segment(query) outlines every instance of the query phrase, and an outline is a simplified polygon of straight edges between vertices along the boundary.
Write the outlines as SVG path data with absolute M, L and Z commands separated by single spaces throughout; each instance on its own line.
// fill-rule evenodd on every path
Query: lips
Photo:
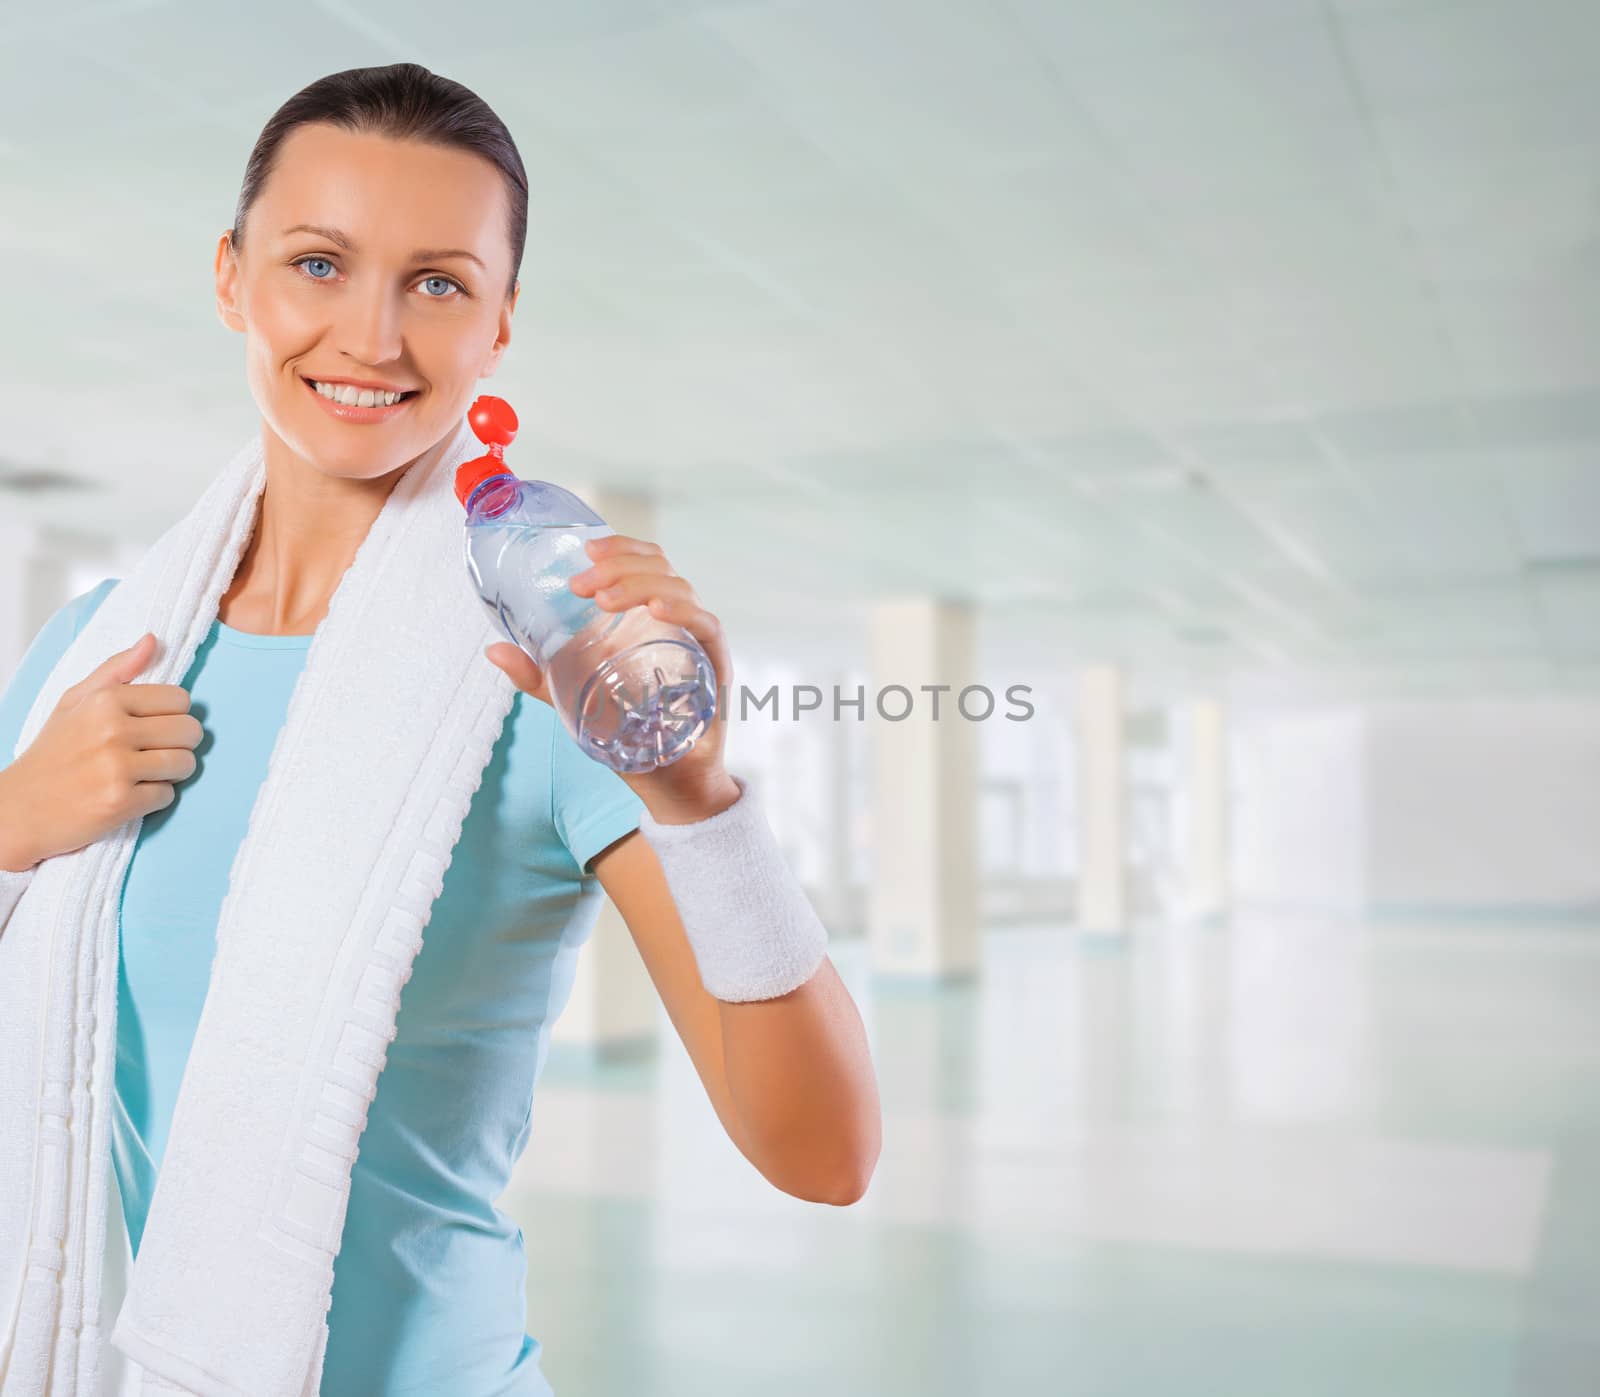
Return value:
M 308 393 L 323 410 L 336 419 L 352 423 L 379 423 L 384 422 L 406 411 L 411 403 L 419 394 L 420 390 L 401 390 L 404 394 L 399 401 L 389 405 L 375 405 L 368 407 L 337 402 L 319 393 L 311 380 L 302 375 L 301 380 Z

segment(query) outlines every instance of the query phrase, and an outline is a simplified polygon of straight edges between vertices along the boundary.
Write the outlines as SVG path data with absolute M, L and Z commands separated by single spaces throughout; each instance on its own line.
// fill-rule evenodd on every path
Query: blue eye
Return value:
M 329 259 L 317 256 L 311 256 L 297 260 L 292 265 L 299 267 L 308 266 L 312 263 L 319 263 L 329 268 L 330 274 L 333 269 L 333 265 Z M 313 279 L 324 280 L 329 278 L 313 273 L 308 273 Z
M 464 291 L 460 286 L 451 279 L 443 276 L 433 275 L 424 279 L 422 285 L 426 286 L 432 283 L 440 283 L 446 288 Z M 427 298 L 438 299 L 444 299 L 443 295 L 431 295 Z

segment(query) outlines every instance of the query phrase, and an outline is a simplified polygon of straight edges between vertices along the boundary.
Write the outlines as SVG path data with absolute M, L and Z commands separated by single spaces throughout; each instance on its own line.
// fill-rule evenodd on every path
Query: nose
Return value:
M 403 351 L 402 310 L 390 290 L 375 279 L 367 279 L 366 284 L 351 288 L 350 293 L 339 298 L 340 317 L 336 326 L 337 346 L 347 357 L 366 365 L 378 365 L 398 358 Z

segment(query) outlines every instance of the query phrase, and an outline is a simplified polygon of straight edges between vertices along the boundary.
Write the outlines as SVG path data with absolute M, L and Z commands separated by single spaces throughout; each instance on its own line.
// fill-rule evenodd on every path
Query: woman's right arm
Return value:
M 0 781 L 7 789 L 0 791 L 0 930 L 4 926 L 31 879 L 34 860 L 27 856 L 25 834 L 26 811 L 7 778 L 14 748 L 38 691 L 78 631 L 84 611 L 93 609 L 108 588 L 105 584 L 70 601 L 51 616 L 35 636 L 0 697 Z
M 189 713 L 190 695 L 182 686 L 134 682 L 156 653 L 155 636 L 147 631 L 134 645 L 107 658 L 86 677 L 65 689 L 29 747 L 0 776 L 0 796 L 6 807 L 4 822 L 12 844 L 11 861 L 32 863 L 79 849 L 131 820 L 172 804 L 175 783 L 191 776 L 197 765 L 193 752 L 204 736 L 200 722 Z
M 12 763 L 12 756 L 28 714 L 43 683 L 78 632 L 82 624 L 119 580 L 113 577 L 64 604 L 45 622 L 33 639 L 0 696 L 0 777 L 4 777 Z M 0 797 L 0 883 L 0 931 L 4 927 L 32 877 L 33 860 L 27 856 L 25 841 L 18 836 L 26 832 L 26 810 L 13 790 Z
M 200 722 L 189 713 L 190 694 L 179 685 L 133 683 L 155 655 L 155 637 L 148 631 L 132 646 L 109 657 L 83 679 L 64 690 L 51 713 L 25 751 L 0 772 L 0 928 L 6 922 L 41 860 L 79 849 L 128 822 L 173 803 L 175 783 L 191 776 L 197 767 L 193 751 L 204 735 Z

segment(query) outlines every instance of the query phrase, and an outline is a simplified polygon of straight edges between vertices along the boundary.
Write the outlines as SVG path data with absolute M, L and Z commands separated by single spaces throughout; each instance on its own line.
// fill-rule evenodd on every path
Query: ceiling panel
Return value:
M 1530 581 L 1530 589 L 1542 628 L 1547 653 L 1560 662 L 1592 662 L 1600 659 L 1600 626 L 1595 623 L 1600 614 L 1600 568 L 1553 570 L 1535 575 Z
M 1220 32 L 1242 43 L 1278 27 L 1301 27 L 1319 14 L 1319 0 L 1165 0 L 1127 0 L 1114 6 L 1074 6 L 1051 0 L 1006 0 L 1006 4 L 1054 56 L 1061 57 L 1081 54 L 1094 59 L 1213 40 Z
M 1555 568 L 1576 565 L 1600 566 L 1600 432 L 1587 446 L 1550 452 L 1517 452 L 1496 467 L 1501 496 L 1509 506 L 1511 526 L 1523 560 L 1532 565 Z M 1600 612 L 1592 619 L 1596 629 L 1600 629 Z
M 224 27 L 217 7 L 202 0 L 163 0 L 159 3 L 111 7 L 82 14 L 51 27 L 51 35 L 87 56 L 90 73 L 112 71 L 145 94 L 148 106 L 193 116 L 205 111 L 217 112 L 252 96 L 266 104 L 260 120 L 294 91 L 324 74 L 368 63 L 393 61 L 395 54 L 379 51 L 364 27 L 346 23 L 338 5 L 261 6 L 243 5 L 228 8 Z
M 1496 471 L 1489 463 L 1469 457 L 1428 463 L 1400 453 L 1387 458 L 1375 457 L 1352 463 L 1352 470 L 1366 480 L 1369 489 L 1381 500 L 1388 529 L 1398 541 L 1393 568 L 1383 580 L 1390 582 L 1475 582 L 1489 576 L 1507 576 L 1519 572 L 1521 560 Z
M 1363 93 L 1376 111 L 1422 106 L 1482 92 L 1545 83 L 1582 82 L 1592 76 L 1592 56 L 1600 39 L 1600 14 L 1588 0 L 1463 0 L 1459 3 L 1429 3 L 1343 13 L 1338 25 Z

